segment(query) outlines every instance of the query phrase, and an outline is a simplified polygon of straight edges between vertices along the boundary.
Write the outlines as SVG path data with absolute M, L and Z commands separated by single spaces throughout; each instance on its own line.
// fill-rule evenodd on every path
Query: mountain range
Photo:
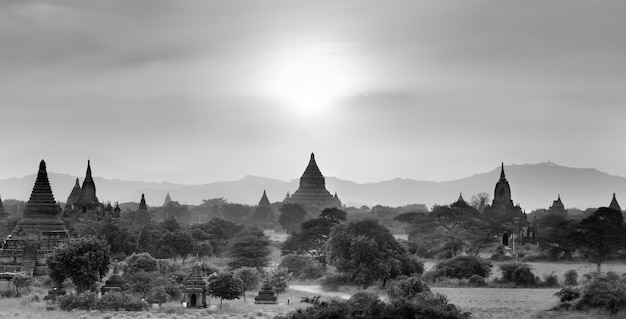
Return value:
M 626 178 L 608 174 L 592 168 L 575 168 L 562 166 L 549 162 L 536 164 L 508 165 L 504 167 L 512 192 L 513 201 L 527 211 L 541 208 L 548 208 L 559 195 L 567 208 L 574 207 L 582 209 L 609 205 L 613 193 L 617 193 L 618 202 L 621 195 L 626 204 Z M 155 183 L 94 177 L 98 196 L 101 201 L 138 202 L 143 192 L 149 206 L 161 206 L 168 191 L 173 200 L 192 205 L 200 204 L 203 199 L 222 197 L 230 202 L 256 205 L 265 189 L 271 202 L 282 201 L 288 192 L 293 193 L 298 187 L 299 179 L 285 181 L 262 177 L 246 176 L 240 180 L 193 185 L 188 185 L 165 182 Z M 348 206 L 374 205 L 397 206 L 419 203 L 431 206 L 435 204 L 448 204 L 455 201 L 461 192 L 468 202 L 472 195 L 481 192 L 487 192 L 493 198 L 493 190 L 500 174 L 500 166 L 491 171 L 456 180 L 438 182 L 396 178 L 392 180 L 373 183 L 358 183 L 333 177 L 326 177 L 326 187 L 332 194 L 336 192 L 344 204 Z M 37 174 L 0 180 L 0 196 L 4 199 L 28 200 Z M 63 202 L 67 199 L 75 182 L 76 176 L 49 172 L 49 178 L 56 200 Z

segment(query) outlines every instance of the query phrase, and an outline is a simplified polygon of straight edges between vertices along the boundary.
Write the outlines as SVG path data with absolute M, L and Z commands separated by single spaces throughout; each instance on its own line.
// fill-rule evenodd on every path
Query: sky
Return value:
M 40 159 L 46 159 L 48 170 L 83 177 L 88 158 L 97 177 L 192 184 L 241 179 L 246 174 L 288 180 L 300 177 L 312 151 L 323 174 L 362 183 L 401 178 L 438 181 L 457 179 L 492 170 L 500 164 L 520 164 L 550 161 L 564 166 L 596 168 L 613 175 L 626 176 L 626 106 L 625 1 L 527 1 L 475 0 L 468 1 L 270 0 L 106 0 L 0 1 L 0 179 L 35 174 Z

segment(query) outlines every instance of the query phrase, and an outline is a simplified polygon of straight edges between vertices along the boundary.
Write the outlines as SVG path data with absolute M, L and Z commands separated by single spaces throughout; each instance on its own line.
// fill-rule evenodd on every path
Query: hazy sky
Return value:
M 400 177 L 424 180 L 449 180 L 491 170 L 501 162 L 518 164 L 550 161 L 567 166 L 594 167 L 615 175 L 626 176 L 626 1 L 501 1 L 363 1 L 165 0 L 50 1 L 0 0 L 0 179 L 35 173 L 40 159 L 45 159 L 50 171 L 83 176 L 87 159 L 91 159 L 94 175 L 122 179 L 192 183 L 239 179 L 248 174 L 287 180 L 300 177 L 313 150 L 323 174 L 363 183 Z

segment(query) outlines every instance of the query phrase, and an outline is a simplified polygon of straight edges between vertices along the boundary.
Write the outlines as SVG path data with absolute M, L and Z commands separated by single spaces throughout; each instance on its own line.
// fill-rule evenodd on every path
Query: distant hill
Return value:
M 617 194 L 617 199 L 626 205 L 626 178 L 612 175 L 594 169 L 563 167 L 550 162 L 538 164 L 512 165 L 505 166 L 506 176 L 510 184 L 514 201 L 528 211 L 539 208 L 548 208 L 559 193 L 566 207 L 588 208 L 609 205 L 613 191 Z M 138 202 L 142 193 L 146 193 L 146 199 L 149 206 L 161 206 L 168 191 L 173 200 L 193 205 L 200 204 L 203 199 L 222 197 L 231 202 L 256 205 L 265 189 L 271 202 L 282 201 L 287 192 L 293 193 L 298 187 L 298 179 L 284 181 L 261 177 L 247 176 L 238 181 L 218 182 L 196 185 L 187 185 L 171 183 L 152 183 L 95 177 L 98 198 L 102 201 Z M 500 166 L 491 171 L 456 180 L 439 182 L 420 181 L 407 179 L 396 179 L 374 183 L 357 183 L 332 177 L 326 177 L 327 189 L 332 193 L 336 192 L 344 203 L 351 206 L 372 205 L 400 206 L 416 203 L 422 203 L 427 205 L 451 203 L 456 200 L 461 191 L 467 201 L 474 193 L 483 192 L 492 194 L 500 172 Z M 33 174 L 25 177 L 0 180 L 0 196 L 4 199 L 28 200 L 36 176 Z M 74 184 L 76 177 L 65 174 L 48 173 L 56 200 L 65 202 Z

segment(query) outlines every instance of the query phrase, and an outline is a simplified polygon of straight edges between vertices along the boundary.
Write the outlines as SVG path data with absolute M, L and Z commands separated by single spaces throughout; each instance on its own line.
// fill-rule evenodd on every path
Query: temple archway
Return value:
M 193 308 L 197 307 L 197 299 L 196 294 L 192 294 L 190 297 L 190 303 L 191 304 L 188 306 Z
M 503 246 L 508 246 L 509 244 L 509 235 L 508 233 L 504 233 L 502 238 L 502 242 Z

